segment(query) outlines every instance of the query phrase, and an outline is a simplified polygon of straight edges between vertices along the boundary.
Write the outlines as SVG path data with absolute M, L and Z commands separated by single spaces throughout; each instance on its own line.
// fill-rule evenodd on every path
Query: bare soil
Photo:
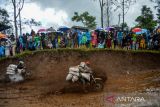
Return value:
M 13 84 L 7 83 L 9 84 L 0 83 L 0 107 L 111 107 L 111 106 L 115 107 L 115 105 L 109 105 L 109 102 L 106 101 L 106 98 L 109 93 L 132 93 L 137 92 L 139 93 L 144 92 L 148 89 L 152 88 L 159 89 L 160 87 L 160 54 L 146 53 L 138 53 L 122 52 L 108 51 L 86 52 L 66 51 L 61 52 L 38 52 L 31 55 L 28 55 L 22 58 L 25 62 L 27 69 L 32 72 L 31 78 L 23 83 Z M 96 77 L 102 77 L 105 81 L 104 86 L 105 86 L 102 92 L 92 92 L 84 93 L 81 87 L 76 85 L 72 85 L 66 82 L 65 78 L 68 72 L 68 68 L 71 66 L 78 65 L 81 61 L 85 61 L 90 60 L 92 69 L 95 73 Z M 17 58 L 13 58 L 0 61 L 0 76 L 3 77 L 7 66 L 12 63 L 17 64 L 19 59 Z M 59 95 L 54 94 L 58 91 L 63 91 L 63 93 Z

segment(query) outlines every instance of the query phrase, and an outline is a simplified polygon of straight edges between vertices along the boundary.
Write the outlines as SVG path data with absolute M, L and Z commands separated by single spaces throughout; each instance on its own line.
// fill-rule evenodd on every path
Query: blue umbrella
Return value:
M 59 27 L 57 31 L 66 32 L 69 30 L 70 30 L 70 28 L 65 26 L 61 26 L 63 27 Z
M 97 27 L 96 30 L 98 31 L 102 31 L 104 29 L 100 27 Z

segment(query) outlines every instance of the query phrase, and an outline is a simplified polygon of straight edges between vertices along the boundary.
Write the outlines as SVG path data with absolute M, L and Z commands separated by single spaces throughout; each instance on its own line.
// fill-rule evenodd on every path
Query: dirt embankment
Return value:
M 147 71 L 151 70 L 160 69 L 160 54 L 146 53 L 140 53 L 122 52 L 108 51 L 88 52 L 82 51 L 78 52 L 74 51 L 62 51 L 52 52 L 48 51 L 50 52 L 38 52 L 28 56 L 26 56 L 23 58 L 16 58 L 5 60 L 0 62 L 0 74 L 4 74 L 5 71 L 7 66 L 12 63 L 18 63 L 18 59 L 23 59 L 26 65 L 27 69 L 28 70 L 32 72 L 32 76 L 31 79 L 32 81 L 23 84 L 29 84 L 36 87 L 43 90 L 41 91 L 44 92 L 50 90 L 54 91 L 57 90 L 62 89 L 66 84 L 65 78 L 68 72 L 68 68 L 71 66 L 78 65 L 81 61 L 85 61 L 88 60 L 91 62 L 91 66 L 96 73 L 97 74 L 103 77 L 107 76 L 109 82 L 112 81 L 117 81 L 118 79 L 122 79 L 121 76 L 124 76 L 128 74 L 140 74 L 140 72 L 142 72 L 146 71 L 147 75 Z M 107 81 L 106 84 L 107 86 Z
M 148 53 L 135 53 L 131 52 L 101 51 L 71 51 L 65 50 L 67 51 L 55 51 L 39 52 L 35 52 L 22 58 L 24 61 L 28 70 L 32 72 L 32 75 L 29 81 L 20 84 L 12 85 L 5 85 L 0 84 L 0 98 L 6 98 L 31 97 L 35 97 L 48 94 L 53 93 L 58 90 L 63 89 L 67 84 L 65 80 L 66 76 L 68 72 L 68 68 L 71 66 L 78 65 L 82 61 L 90 60 L 91 66 L 98 76 L 105 77 L 107 76 L 107 80 L 105 83 L 104 92 L 130 92 L 140 90 L 151 87 L 160 87 L 159 83 L 160 80 L 156 80 L 160 75 L 160 54 Z M 5 73 L 6 68 L 9 64 L 14 63 L 14 64 L 18 63 L 19 58 L 11 58 L 13 59 L 8 59 L 0 61 L 0 77 Z M 12 91 L 19 94 L 14 95 L 10 95 L 4 94 L 5 90 Z M 3 95 L 2 93 L 3 90 Z

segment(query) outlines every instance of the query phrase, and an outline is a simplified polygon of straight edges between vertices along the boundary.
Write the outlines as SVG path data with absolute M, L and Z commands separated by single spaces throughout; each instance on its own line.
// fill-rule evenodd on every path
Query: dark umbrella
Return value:
M 115 30 L 115 28 L 113 27 L 106 27 L 106 29 L 104 30 L 111 31 Z
M 72 26 L 72 28 L 70 29 L 77 31 L 75 30 L 84 31 L 84 32 L 87 31 L 89 30 L 85 27 L 79 26 Z
M 96 31 L 103 31 L 104 29 L 100 27 L 98 27 L 97 26 Z
M 59 27 L 57 31 L 66 32 L 69 30 L 70 30 L 70 28 L 65 26 L 61 26 L 63 27 Z
M 47 33 L 49 33 L 56 32 L 55 28 L 54 30 L 53 27 L 51 27 L 47 29 Z

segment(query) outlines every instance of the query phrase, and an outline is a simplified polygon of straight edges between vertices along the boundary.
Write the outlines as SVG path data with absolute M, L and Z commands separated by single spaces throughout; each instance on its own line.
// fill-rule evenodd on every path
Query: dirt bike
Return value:
M 14 64 L 10 65 L 9 64 L 9 68 L 8 66 L 7 69 L 6 73 L 4 77 L 4 82 L 12 82 L 13 83 L 22 82 L 29 78 L 31 76 L 31 72 L 27 71 L 26 68 L 21 69 L 17 68 L 17 65 L 12 65 Z M 12 68 L 10 68 L 10 66 L 14 67 L 14 69 Z
M 5 74 L 5 82 L 11 82 L 15 83 L 22 82 L 26 80 L 30 77 L 31 73 L 28 71 L 24 71 L 26 72 L 12 74 Z M 24 70 L 24 69 L 23 68 L 23 70 Z
M 104 86 L 103 79 L 101 78 L 95 78 L 92 73 L 87 73 L 73 72 L 72 71 L 70 72 L 69 73 L 66 79 L 66 80 L 72 83 L 77 83 L 82 86 L 83 86 L 83 88 L 86 92 L 87 90 L 85 89 L 90 89 L 94 91 L 102 91 Z M 73 77 L 72 78 L 72 79 L 69 78 Z M 89 88 L 86 88 L 87 87 Z

